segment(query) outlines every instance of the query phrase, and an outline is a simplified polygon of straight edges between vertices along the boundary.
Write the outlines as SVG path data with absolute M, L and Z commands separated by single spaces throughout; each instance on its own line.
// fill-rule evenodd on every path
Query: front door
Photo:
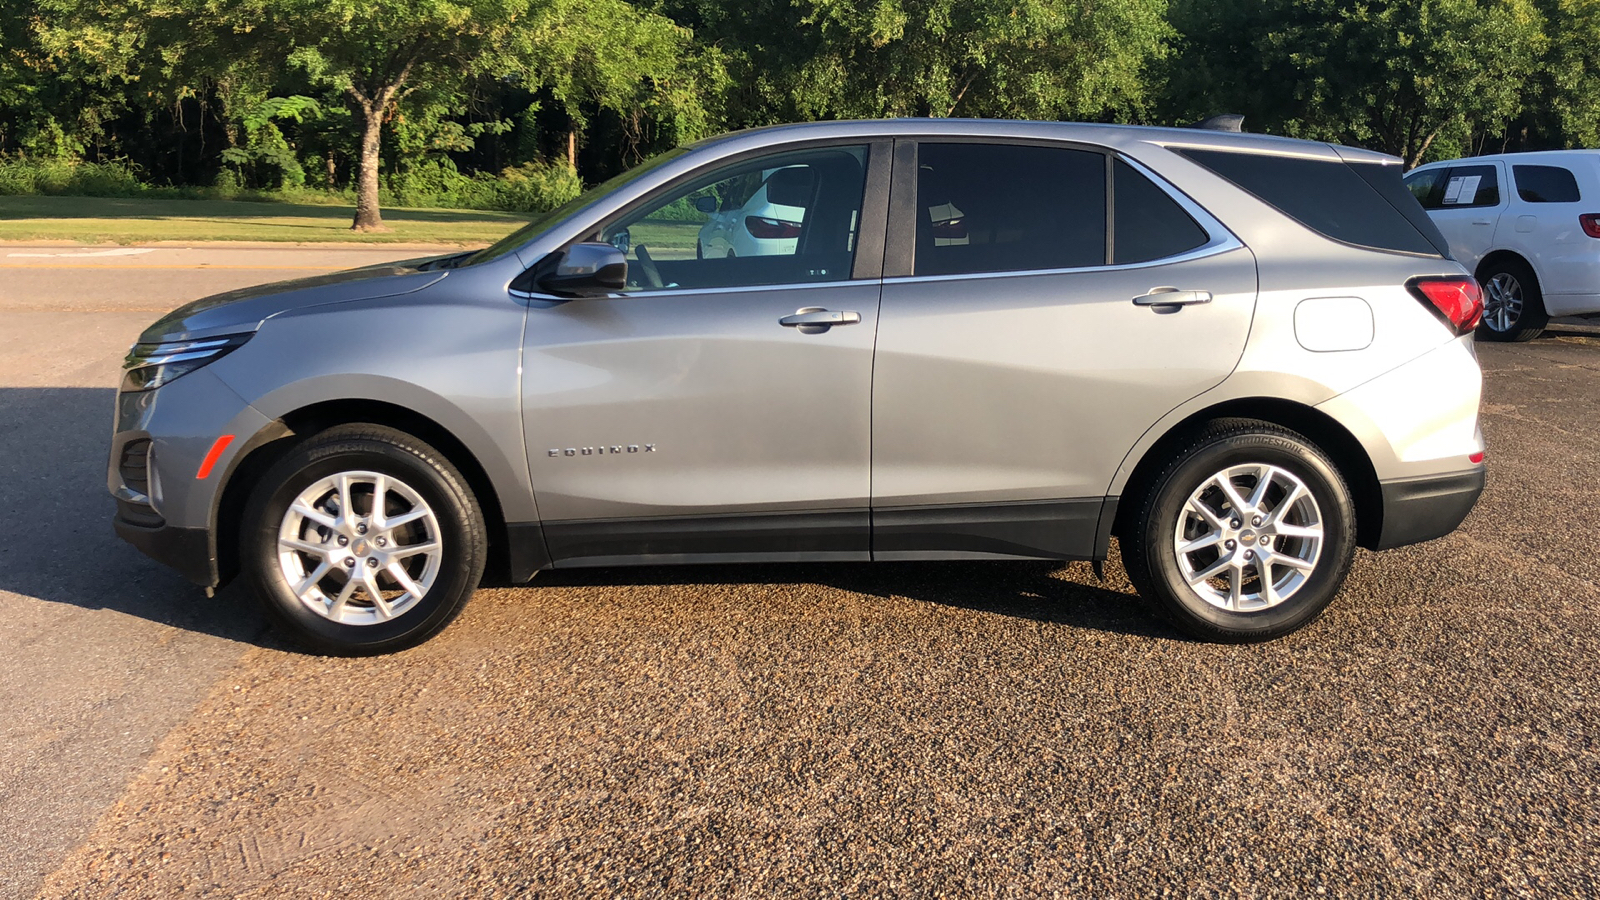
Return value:
M 529 315 L 522 385 L 529 462 L 547 545 L 556 566 L 660 561 L 765 561 L 806 558 L 866 559 L 869 552 L 871 366 L 881 288 L 874 262 L 858 271 L 855 259 L 864 219 L 882 229 L 883 213 L 862 216 L 885 197 L 866 197 L 867 168 L 889 162 L 863 145 L 791 151 L 720 166 L 683 181 L 589 234 L 627 251 L 629 289 L 609 297 L 560 301 L 535 299 Z
M 958 555 L 1069 558 L 1095 556 L 1107 489 L 1119 464 L 1142 434 L 1176 406 L 1223 381 L 1242 355 L 1257 295 L 1254 256 L 1201 209 L 1129 164 L 1089 149 L 1028 145 L 923 142 L 918 147 L 915 203 L 894 199 L 889 258 L 895 261 L 898 234 L 915 240 L 910 273 L 886 271 L 874 380 L 873 459 L 874 558 L 905 559 Z M 1114 209 L 1107 211 L 1109 181 L 1114 181 Z

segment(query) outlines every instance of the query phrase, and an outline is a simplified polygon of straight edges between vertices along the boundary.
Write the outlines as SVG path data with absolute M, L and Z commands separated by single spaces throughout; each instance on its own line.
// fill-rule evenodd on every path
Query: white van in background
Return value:
M 1484 317 L 1478 333 L 1482 338 L 1501 341 L 1527 341 L 1541 333 L 1550 317 L 1600 313 L 1600 149 L 1502 154 L 1434 163 L 1419 167 L 1405 177 L 1405 183 L 1448 240 L 1454 257 L 1474 272 L 1484 288 Z

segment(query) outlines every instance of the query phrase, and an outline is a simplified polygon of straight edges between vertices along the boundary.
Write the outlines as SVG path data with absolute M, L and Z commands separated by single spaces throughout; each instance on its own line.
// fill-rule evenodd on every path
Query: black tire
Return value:
M 1288 634 L 1311 623 L 1327 608 L 1346 578 L 1355 548 L 1355 516 L 1348 489 L 1334 464 L 1304 436 L 1260 420 L 1232 419 L 1212 422 L 1184 441 L 1170 463 L 1149 484 L 1140 496 L 1129 498 L 1135 503 L 1131 526 L 1121 543 L 1124 564 L 1133 584 L 1154 608 L 1184 633 L 1202 640 L 1226 643 L 1258 642 Z M 1297 588 L 1275 605 L 1247 611 L 1230 610 L 1209 602 L 1187 583 L 1179 564 L 1176 537 L 1189 498 L 1212 478 L 1231 467 L 1267 463 L 1299 479 L 1315 502 L 1323 532 L 1319 554 Z M 1248 521 L 1234 544 L 1241 555 L 1255 537 Z M 1308 547 L 1292 538 L 1270 537 L 1273 552 L 1288 547 Z M 1191 551 L 1190 562 L 1204 551 Z M 1257 594 L 1263 593 L 1257 573 Z M 1271 580 L 1276 585 L 1280 579 L 1277 571 Z
M 436 449 L 408 434 L 382 426 L 360 423 L 334 427 L 305 440 L 269 469 L 255 488 L 245 511 L 240 548 L 242 574 L 272 621 L 299 643 L 325 654 L 351 656 L 387 653 L 417 645 L 441 631 L 460 612 L 482 577 L 487 551 L 487 534 L 479 504 L 459 471 Z M 279 563 L 278 532 L 295 498 L 321 479 L 356 470 L 382 474 L 415 492 L 432 510 L 438 529 L 439 564 L 432 584 L 393 618 L 368 624 L 347 624 L 319 614 L 295 596 Z
M 1542 292 L 1535 274 L 1527 264 L 1519 259 L 1505 258 L 1481 269 L 1477 276 L 1485 296 L 1485 315 L 1477 330 L 1477 338 L 1497 342 L 1522 342 L 1531 340 L 1541 334 L 1547 325 L 1549 317 L 1542 300 Z M 1508 313 L 1503 319 L 1493 313 L 1495 301 L 1491 296 L 1491 291 L 1503 292 L 1512 290 L 1521 302 L 1520 310 Z

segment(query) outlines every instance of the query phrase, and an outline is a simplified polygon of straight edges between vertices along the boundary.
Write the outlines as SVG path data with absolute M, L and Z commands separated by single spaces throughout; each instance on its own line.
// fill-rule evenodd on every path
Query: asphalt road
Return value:
M 1491 487 L 1461 532 L 1426 545 L 1358 557 L 1347 588 L 1316 626 L 1267 646 L 1221 647 L 1187 642 L 1146 615 L 1114 562 L 1101 582 L 1082 564 L 963 564 L 716 567 L 545 573 L 531 587 L 481 591 L 451 629 L 421 648 L 381 659 L 341 660 L 304 656 L 281 642 L 234 589 L 207 599 L 111 535 L 102 461 L 117 362 L 138 329 L 166 306 L 207 290 L 306 271 L 260 267 L 356 264 L 318 251 L 275 250 L 220 270 L 216 252 L 142 263 L 212 268 L 97 271 L 119 257 L 12 257 L 0 246 L 0 590 L 0 896 L 503 896 L 521 893 L 582 896 L 1403 895 L 1595 896 L 1600 890 L 1600 555 L 1600 328 L 1561 326 L 1531 345 L 1483 346 Z

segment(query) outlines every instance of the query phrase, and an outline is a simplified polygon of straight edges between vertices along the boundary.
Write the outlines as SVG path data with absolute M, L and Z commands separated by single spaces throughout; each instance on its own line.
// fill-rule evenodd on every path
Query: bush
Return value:
M 387 205 L 496 210 L 535 213 L 555 208 L 577 196 L 583 189 L 575 171 L 564 164 L 529 163 L 503 170 L 499 177 L 481 172 L 469 176 L 459 171 L 447 160 L 431 160 L 388 177 L 381 200 Z
M 277 190 L 252 190 L 236 169 L 227 166 L 218 172 L 211 187 L 159 187 L 141 182 L 135 169 L 124 161 L 94 163 L 70 160 L 0 157 L 0 195 L 40 194 L 103 197 L 199 198 L 297 202 L 301 203 L 354 202 L 354 191 L 324 191 L 305 188 L 293 177 L 276 177 Z M 564 164 L 529 163 L 504 170 L 498 177 L 489 173 L 463 174 L 447 160 L 432 160 L 387 177 L 380 191 L 380 201 L 384 207 L 433 207 L 537 213 L 558 207 L 581 193 L 582 185 L 575 171 Z
M 132 166 L 122 161 L 95 163 L 58 159 L 32 159 L 20 158 L 0 158 L 0 195 L 35 194 L 69 195 L 99 197 L 126 197 L 144 194 L 151 189 L 140 181 Z
M 498 205 L 492 208 L 518 212 L 537 213 L 553 209 L 577 197 L 582 192 L 582 184 L 575 170 L 565 164 L 527 163 L 520 166 L 506 169 L 501 173 Z

